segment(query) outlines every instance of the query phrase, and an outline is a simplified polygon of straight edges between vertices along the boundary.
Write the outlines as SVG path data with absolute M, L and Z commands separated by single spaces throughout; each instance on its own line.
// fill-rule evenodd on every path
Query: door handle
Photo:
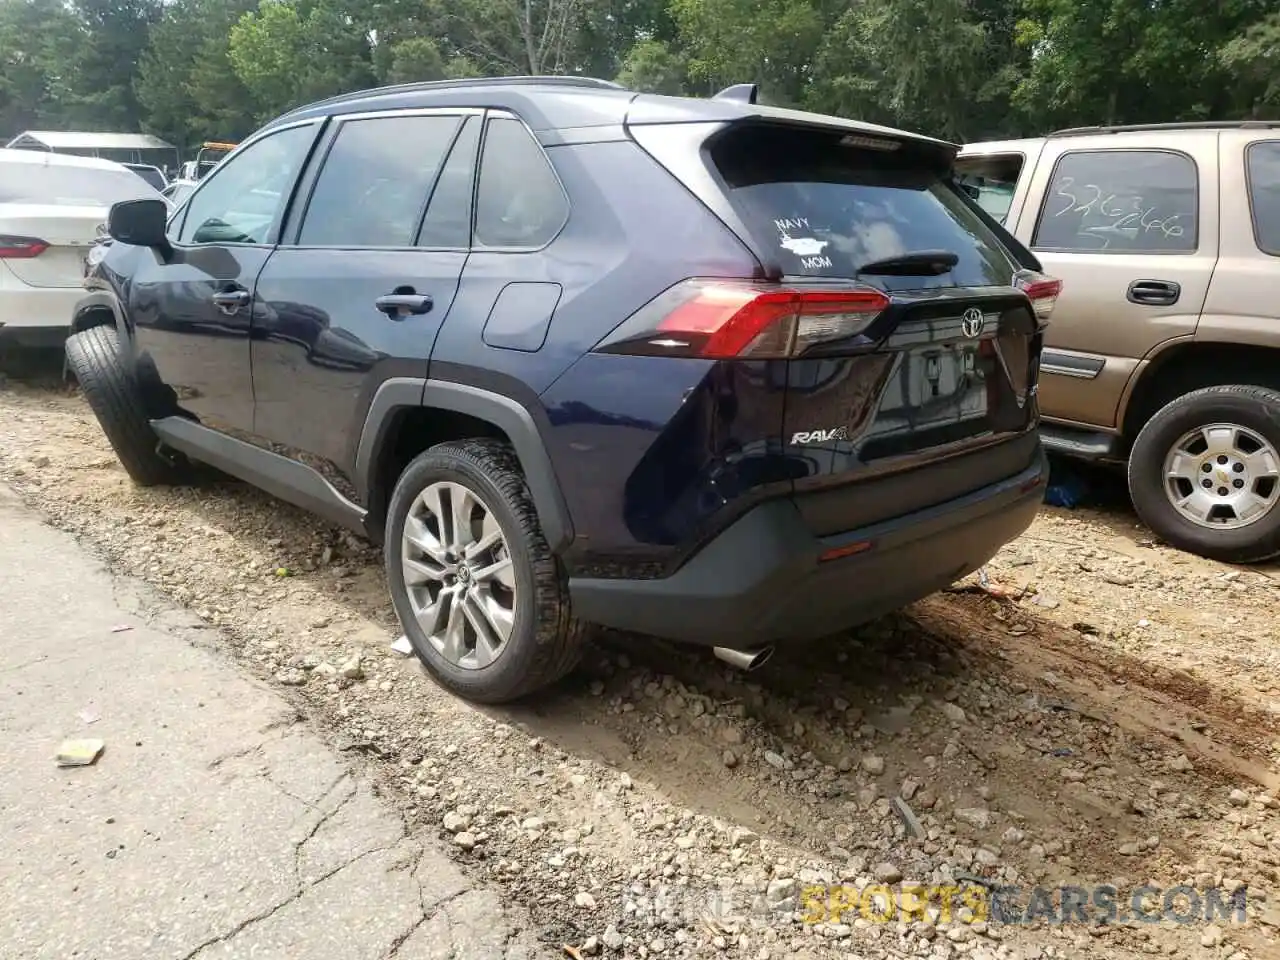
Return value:
M 246 290 L 238 289 L 216 292 L 211 299 L 221 312 L 228 315 L 232 315 L 238 310 L 249 303 L 252 295 Z
M 375 302 L 375 307 L 392 319 L 400 319 L 409 315 L 422 315 L 430 312 L 433 307 L 433 299 L 430 295 L 411 293 L 403 293 L 399 292 L 378 297 Z
M 1137 280 L 1128 285 L 1127 298 L 1130 302 L 1141 305 L 1157 305 L 1162 306 L 1175 304 L 1180 296 L 1180 285 L 1176 282 L 1156 280 Z

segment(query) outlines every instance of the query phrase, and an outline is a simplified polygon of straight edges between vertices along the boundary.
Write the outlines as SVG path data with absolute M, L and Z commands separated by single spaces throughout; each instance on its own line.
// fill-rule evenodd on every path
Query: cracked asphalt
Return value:
M 135 581 L 114 576 L 65 535 L 45 525 L 0 484 L 0 581 L 6 589 L 0 632 L 0 877 L 0 957 L 159 960 L 434 958 L 521 960 L 543 957 L 521 909 L 464 877 L 431 837 L 412 833 L 396 809 L 378 796 L 370 779 L 327 745 L 275 691 L 243 675 L 214 651 L 215 631 Z M 60 769 L 53 760 L 63 738 L 102 738 L 106 751 L 92 767 Z

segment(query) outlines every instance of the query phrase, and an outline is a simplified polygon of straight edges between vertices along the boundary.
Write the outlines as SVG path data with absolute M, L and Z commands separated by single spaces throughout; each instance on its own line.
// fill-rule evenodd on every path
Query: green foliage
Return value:
M 244 15 L 231 29 L 229 57 L 235 71 L 249 93 L 254 115 L 262 121 L 297 105 L 374 83 L 371 40 L 358 0 L 346 5 L 342 0 L 262 0 L 258 10 Z
M 255 119 L 244 109 L 250 95 L 230 61 L 228 32 L 241 16 L 257 7 L 257 0 L 172 0 L 151 32 L 151 41 L 139 67 L 135 88 L 147 130 L 176 144 L 195 145 L 209 139 L 239 139 L 252 131 Z
M 1244 95 L 1239 104 L 1252 116 L 1257 117 L 1270 109 L 1272 117 L 1280 113 L 1280 10 L 1265 18 L 1249 25 L 1225 43 L 1220 52 L 1220 61 L 1223 69 L 1237 80 Z
M 636 42 L 627 53 L 617 77 L 617 82 L 631 89 L 643 92 L 673 95 L 685 94 L 688 83 L 689 67 L 688 61 L 681 51 L 664 40 L 647 39 Z
M 551 0 L 0 0 L 0 138 L 34 127 L 152 131 L 188 149 L 207 139 L 238 139 L 268 118 L 313 99 L 376 84 L 502 74 L 574 73 L 615 78 L 629 88 L 650 92 L 705 95 L 732 83 L 758 82 L 765 101 L 852 116 L 956 139 L 1030 135 L 1068 124 L 1276 116 L 1280 109 L 1280 14 L 1273 0 Z

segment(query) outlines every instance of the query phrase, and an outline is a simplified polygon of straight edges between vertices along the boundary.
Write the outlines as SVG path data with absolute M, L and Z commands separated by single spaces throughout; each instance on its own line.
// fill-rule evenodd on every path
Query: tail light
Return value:
M 0 234 L 0 259 L 31 259 L 39 256 L 49 248 L 49 244 L 43 240 L 27 237 Z
M 887 295 L 866 287 L 813 289 L 716 280 L 686 280 L 668 289 L 619 326 L 594 349 L 598 352 L 677 357 L 764 359 L 781 359 L 798 356 L 817 343 L 846 339 L 862 332 L 891 304 Z
M 1021 270 L 1015 277 L 1014 285 L 1030 299 L 1036 318 L 1045 321 L 1050 319 L 1063 285 L 1062 280 L 1029 270 Z

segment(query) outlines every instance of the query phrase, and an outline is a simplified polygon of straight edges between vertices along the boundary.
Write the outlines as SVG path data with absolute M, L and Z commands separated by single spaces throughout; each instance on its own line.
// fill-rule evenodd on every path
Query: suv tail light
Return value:
M 599 352 L 641 355 L 708 358 L 781 359 L 798 356 L 814 344 L 843 339 L 862 333 L 890 304 L 889 298 L 880 291 L 864 287 L 835 288 L 807 288 L 715 280 L 685 280 L 668 289 L 619 326 L 594 349 Z
M 1014 286 L 1027 295 L 1031 302 L 1036 317 L 1044 322 L 1050 319 L 1063 285 L 1062 280 L 1029 270 L 1022 270 L 1015 275 Z
M 0 234 L 0 259 L 31 259 L 39 256 L 49 248 L 49 244 L 43 240 L 27 237 Z

